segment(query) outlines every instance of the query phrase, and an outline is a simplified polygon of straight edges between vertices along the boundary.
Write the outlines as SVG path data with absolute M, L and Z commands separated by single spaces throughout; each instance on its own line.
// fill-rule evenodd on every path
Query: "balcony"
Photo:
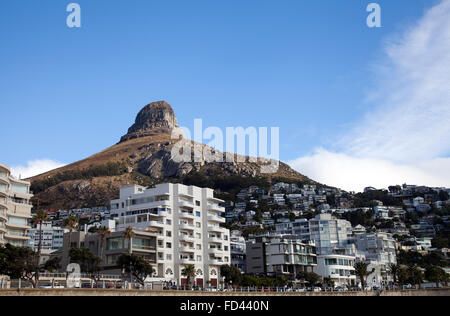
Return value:
M 224 240 L 220 238 L 216 237 L 208 237 L 208 241 L 212 243 L 220 243 L 220 244 L 224 242 Z
M 179 201 L 179 207 L 183 207 L 191 209 L 194 209 L 194 204 L 192 202 L 184 201 Z
M 212 265 L 223 265 L 224 263 L 224 261 L 220 258 L 209 258 L 209 263 Z
M 194 231 L 195 227 L 194 225 L 190 224 L 182 223 L 184 224 L 180 224 L 179 227 L 182 230 Z
M 208 210 L 215 212 L 225 213 L 223 212 L 225 212 L 225 208 L 222 207 L 217 204 L 210 204 L 212 203 L 208 204 Z
M 224 233 L 225 229 L 219 226 L 208 226 L 208 231 L 213 232 Z
M 213 248 L 209 248 L 208 251 L 208 253 L 215 256 L 216 257 L 222 258 L 223 256 L 223 249 Z
M 140 251 L 155 252 L 157 247 L 153 246 L 137 245 L 133 245 L 132 250 L 135 251 Z
M 218 216 L 212 215 L 208 215 L 208 220 L 213 222 L 224 223 L 226 222 L 225 218 Z
M 183 253 L 193 253 L 195 252 L 195 248 L 194 247 L 184 246 L 180 246 L 179 251 Z
M 180 263 L 183 264 L 195 264 L 195 259 L 193 258 L 180 258 Z
M 194 242 L 194 236 L 186 235 L 180 235 L 179 238 L 180 241 L 190 242 Z
M 163 221 L 150 221 L 149 224 L 150 227 L 154 227 L 163 228 L 165 227 L 165 225 Z
M 3 236 L 7 239 L 21 240 L 23 241 L 30 240 L 30 237 L 26 236 L 27 235 L 23 235 L 9 234 L 8 233 Z
M 32 228 L 28 226 L 15 225 L 8 222 L 6 222 L 6 226 L 9 228 L 16 229 L 28 230 Z
M 194 219 L 195 217 L 193 213 L 184 212 L 180 212 L 179 217 L 181 218 L 190 219 Z

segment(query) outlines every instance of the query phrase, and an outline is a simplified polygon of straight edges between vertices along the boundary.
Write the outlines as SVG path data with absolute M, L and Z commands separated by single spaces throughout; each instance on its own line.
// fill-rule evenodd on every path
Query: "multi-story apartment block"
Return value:
M 197 273 L 195 283 L 202 288 L 210 285 L 214 287 L 220 283 L 220 267 L 227 264 L 231 264 L 230 243 L 230 231 L 220 226 L 226 221 L 222 215 L 225 211 L 224 207 L 220 206 L 224 201 L 215 198 L 212 189 L 187 186 L 180 184 L 161 184 L 150 189 L 140 186 L 134 185 L 121 188 L 119 199 L 111 201 L 111 217 L 116 219 L 116 231 L 122 231 L 130 226 L 134 228 L 152 228 L 157 230 L 157 273 L 159 277 L 170 279 L 180 285 L 186 284 L 186 278 L 182 275 L 182 271 L 186 265 L 190 264 L 195 266 Z
M 327 277 L 332 279 L 336 286 L 356 285 L 355 267 L 354 267 L 356 258 L 353 256 L 337 252 L 335 253 L 319 256 L 317 257 L 318 262 L 316 272 L 323 277 Z
M 70 261 L 69 253 L 71 248 L 88 248 L 97 256 L 102 258 L 101 266 L 104 274 L 116 274 L 120 275 L 123 269 L 117 265 L 119 257 L 124 254 L 133 254 L 141 257 L 153 266 L 156 271 L 157 267 L 157 235 L 156 230 L 151 228 L 141 229 L 137 228 L 133 230 L 134 236 L 130 239 L 124 237 L 124 232 L 113 232 L 108 236 L 106 236 L 102 244 L 101 237 L 97 234 L 90 234 L 84 231 L 68 233 L 64 234 L 64 245 L 62 251 L 57 254 L 61 259 L 61 265 L 64 271 Z M 156 275 L 151 276 L 155 277 Z
M 31 217 L 31 213 L 32 205 L 30 201 L 33 195 L 30 192 L 30 183 L 26 181 L 16 179 L 11 176 L 10 168 L 0 164 L 0 244 L 8 243 L 15 246 L 24 247 L 29 238 L 27 235 L 27 230 L 31 228 L 28 225 L 28 221 Z
M 289 235 L 297 235 L 300 240 L 314 242 L 317 248 L 317 254 L 322 255 L 331 254 L 335 248 L 346 248 L 351 239 L 352 231 L 351 223 L 345 220 L 336 219 L 330 214 L 321 214 L 310 220 L 302 219 L 298 219 L 293 222 L 276 224 L 276 231 L 278 234 Z
M 60 227 L 53 227 L 51 222 L 44 222 L 42 225 L 42 239 L 41 250 L 48 250 L 48 251 L 61 249 L 63 247 L 64 233 L 68 231 Z M 31 248 L 33 251 L 37 251 L 38 249 L 41 228 L 39 224 L 35 228 L 29 229 L 27 235 L 31 238 L 27 242 L 27 247 Z
M 371 233 L 357 234 L 355 238 L 355 243 L 358 251 L 363 252 L 367 260 L 376 261 L 386 266 L 386 267 L 390 264 L 397 264 L 396 255 L 396 242 L 392 236 L 392 235 L 388 233 L 377 232 L 375 233 Z
M 316 248 L 313 245 L 304 243 L 297 239 L 292 239 L 277 237 L 271 237 L 265 236 L 256 238 L 247 242 L 247 273 L 258 275 L 285 275 L 294 281 L 299 272 L 312 272 L 317 264 Z
M 237 267 L 242 273 L 246 273 L 246 242 L 245 238 L 241 235 L 240 231 L 232 231 L 230 240 L 231 264 Z
M 380 232 L 370 233 L 356 234 L 355 239 L 354 239 L 358 254 L 364 256 L 364 261 L 369 264 L 369 271 L 374 269 L 374 272 L 369 275 L 367 279 L 367 284 L 374 286 L 380 286 L 388 284 L 389 281 L 392 281 L 388 272 L 391 264 L 397 264 L 396 253 L 397 246 L 396 242 L 392 236 L 392 234 Z

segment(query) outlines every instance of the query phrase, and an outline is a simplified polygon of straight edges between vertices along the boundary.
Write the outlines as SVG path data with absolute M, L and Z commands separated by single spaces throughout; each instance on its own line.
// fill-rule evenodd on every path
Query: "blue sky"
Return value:
M 145 0 L 77 0 L 82 9 L 82 28 L 70 29 L 65 25 L 67 0 L 2 0 L 0 4 L 0 103 L 2 118 L 0 134 L 1 162 L 15 167 L 26 166 L 28 162 L 45 159 L 66 163 L 77 161 L 114 144 L 133 122 L 138 111 L 147 103 L 164 99 L 172 105 L 182 126 L 192 127 L 194 118 L 202 118 L 206 126 L 280 126 L 280 158 L 314 177 L 318 175 L 307 166 L 295 163 L 299 159 L 316 156 L 318 148 L 334 153 L 360 158 L 385 159 L 393 163 L 411 163 L 403 159 L 398 162 L 394 153 L 387 158 L 375 154 L 361 157 L 339 143 L 348 136 L 348 131 L 358 127 L 378 105 L 367 100 L 380 86 L 378 64 L 386 65 L 386 41 L 402 35 L 421 20 L 426 11 L 442 2 L 433 0 L 395 0 L 377 1 L 382 7 L 382 28 L 372 30 L 366 26 L 366 6 L 372 1 L 352 0 L 345 1 L 327 0 L 304 1 L 230 0 L 159 1 Z M 420 157 L 420 161 L 448 156 L 440 152 L 432 157 Z

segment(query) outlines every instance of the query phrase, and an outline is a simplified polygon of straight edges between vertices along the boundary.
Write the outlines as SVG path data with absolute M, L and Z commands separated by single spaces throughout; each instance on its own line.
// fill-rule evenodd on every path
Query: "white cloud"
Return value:
M 450 0 L 444 0 L 426 12 L 422 18 L 394 41 L 387 43 L 385 47 L 386 59 L 376 66 L 377 83 L 368 99 L 372 108 L 358 124 L 342 137 L 338 144 L 338 154 L 322 149 L 317 150 L 311 155 L 290 162 L 294 168 L 319 181 L 351 190 L 361 190 L 367 186 L 385 187 L 391 184 L 411 183 L 434 186 L 450 186 L 450 159 L 444 157 L 450 155 Z
M 371 158 L 362 158 L 354 157 L 341 153 L 336 153 L 320 148 L 315 151 L 312 155 L 299 158 L 289 163 L 292 167 L 319 182 L 349 191 L 361 191 L 364 187 L 371 186 L 378 188 L 386 188 L 390 185 L 407 183 L 414 184 L 424 184 L 435 187 L 448 186 L 450 177 L 450 158 L 434 159 L 420 162 L 413 164 L 404 164 L 396 163 L 386 160 Z
M 398 39 L 387 44 L 385 50 L 387 58 L 379 65 L 377 73 L 378 83 L 374 89 L 373 109 L 344 139 L 344 143 L 341 144 L 343 151 L 358 157 L 372 157 L 386 159 L 399 162 L 424 160 L 442 156 L 450 153 L 450 78 L 450 0 L 445 0 L 438 5 L 430 9 L 418 23 L 408 30 Z
M 48 171 L 59 168 L 65 165 L 65 164 L 55 161 L 48 159 L 41 159 L 39 160 L 35 160 L 27 162 L 26 166 L 15 166 L 11 167 L 11 172 L 14 177 L 24 179 L 38 175 L 39 175 Z

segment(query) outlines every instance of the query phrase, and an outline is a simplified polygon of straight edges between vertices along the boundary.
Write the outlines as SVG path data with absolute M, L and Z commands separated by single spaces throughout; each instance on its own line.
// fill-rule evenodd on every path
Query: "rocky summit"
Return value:
M 261 173 L 261 162 L 252 162 L 245 156 L 245 162 L 216 162 L 212 163 L 207 161 L 175 162 L 171 155 L 173 146 L 180 141 L 193 145 L 194 143 L 186 139 L 172 139 L 172 131 L 179 126 L 173 109 L 167 102 L 161 101 L 146 105 L 138 114 L 134 123 L 117 144 L 85 159 L 35 177 L 31 178 L 32 188 L 35 194 L 34 203 L 39 208 L 56 210 L 109 205 L 109 200 L 117 198 L 120 186 L 137 183 L 146 187 L 165 182 L 179 182 L 214 188 L 222 192 L 235 189 L 234 182 L 243 180 L 248 184 L 256 184 L 273 179 L 282 179 L 296 182 L 315 183 L 283 163 L 280 162 L 278 172 L 270 175 Z M 213 150 L 200 143 L 201 149 Z
M 149 136 L 153 136 L 162 133 L 171 134 L 172 130 L 178 127 L 177 119 L 171 106 L 166 101 L 157 101 L 159 102 L 154 102 L 147 105 L 139 112 L 133 125 L 129 128 L 128 133 L 121 138 L 121 143 L 132 139 Z

